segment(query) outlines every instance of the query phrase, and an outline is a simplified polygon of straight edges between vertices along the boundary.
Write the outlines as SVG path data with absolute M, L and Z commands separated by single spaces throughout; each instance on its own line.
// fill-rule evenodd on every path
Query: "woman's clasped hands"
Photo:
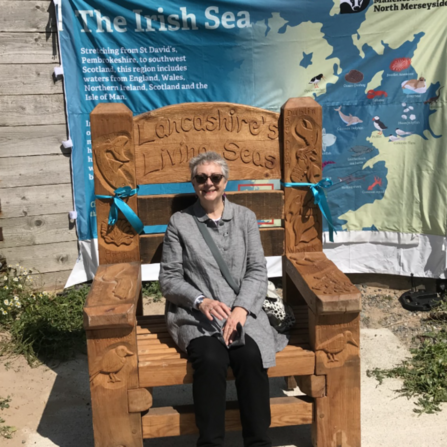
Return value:
M 198 309 L 211 321 L 215 318 L 220 320 L 227 319 L 227 320 L 223 329 L 223 337 L 227 346 L 233 342 L 237 336 L 237 326 L 239 322 L 244 327 L 248 313 L 247 310 L 241 307 L 235 307 L 232 311 L 225 303 L 208 298 L 204 298 Z

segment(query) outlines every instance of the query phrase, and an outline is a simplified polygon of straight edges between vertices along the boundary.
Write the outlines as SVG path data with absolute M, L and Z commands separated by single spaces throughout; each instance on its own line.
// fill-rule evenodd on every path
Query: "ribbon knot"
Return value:
M 331 215 L 327 201 L 326 195 L 324 189 L 333 185 L 332 179 L 326 178 L 316 183 L 287 183 L 281 182 L 282 185 L 286 187 L 301 186 L 309 186 L 314 197 L 314 203 L 319 206 L 320 209 L 328 224 L 329 230 L 329 240 L 334 243 L 333 236 L 335 229 L 333 224 Z
M 96 195 L 96 198 L 101 199 L 113 199 L 110 210 L 108 220 L 108 225 L 113 226 L 117 223 L 118 219 L 118 214 L 120 210 L 124 216 L 129 222 L 136 232 L 139 234 L 143 232 L 144 226 L 140 219 L 137 215 L 127 203 L 122 200 L 137 194 L 138 188 L 133 189 L 129 186 L 125 186 L 116 189 L 113 196 L 103 195 Z

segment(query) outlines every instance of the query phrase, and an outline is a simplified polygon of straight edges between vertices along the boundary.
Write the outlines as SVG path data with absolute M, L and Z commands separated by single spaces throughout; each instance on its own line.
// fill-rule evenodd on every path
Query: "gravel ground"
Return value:
M 390 330 L 406 347 L 411 348 L 416 347 L 423 339 L 424 334 L 440 332 L 441 328 L 439 323 L 431 318 L 431 312 L 414 312 L 404 309 L 398 299 L 405 291 L 401 290 L 387 289 L 365 286 L 367 285 L 357 285 L 362 294 L 361 328 L 369 328 L 374 329 L 385 328 Z

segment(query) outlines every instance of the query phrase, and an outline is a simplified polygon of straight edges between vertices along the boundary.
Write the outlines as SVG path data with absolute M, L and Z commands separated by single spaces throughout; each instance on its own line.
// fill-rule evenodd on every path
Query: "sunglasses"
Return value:
M 195 179 L 197 183 L 201 185 L 206 183 L 208 179 L 209 178 L 214 185 L 215 185 L 219 184 L 224 176 L 223 174 L 212 174 L 209 176 L 205 174 L 201 174 L 199 175 L 195 175 L 194 179 Z

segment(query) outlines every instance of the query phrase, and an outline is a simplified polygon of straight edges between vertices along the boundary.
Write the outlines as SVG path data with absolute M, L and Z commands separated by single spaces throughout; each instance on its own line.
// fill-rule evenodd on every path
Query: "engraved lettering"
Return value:
M 183 120 L 182 118 L 182 124 L 181 126 L 183 131 L 185 132 L 189 132 L 192 128 L 193 127 L 192 123 L 192 119 L 188 118 L 184 118 Z M 185 125 L 187 121 L 191 122 L 191 126 L 189 128 L 185 128 Z
M 175 163 L 175 157 L 176 149 L 170 150 L 171 149 L 167 149 L 167 152 L 171 161 L 171 163 L 174 167 Z M 172 155 L 171 153 L 172 150 Z
M 224 146 L 224 153 L 223 155 L 226 160 L 230 161 L 234 161 L 238 159 L 240 150 L 239 146 L 235 143 L 231 142 L 226 142 Z
M 265 167 L 268 169 L 272 169 L 275 167 L 276 163 L 276 157 L 273 155 L 266 155 L 265 158 Z
M 248 121 L 244 118 L 239 118 L 238 116 L 237 122 L 238 120 L 238 125 L 237 132 L 239 133 L 241 131 L 243 124 L 243 123 L 248 124 Z
M 153 172 L 159 171 L 163 169 L 161 156 L 157 157 L 151 157 L 149 153 L 143 153 L 144 161 L 144 175 L 147 175 Z
M 255 166 L 259 166 L 263 167 L 264 166 L 262 162 L 261 153 L 260 155 L 259 151 L 254 151 L 253 154 L 253 158 L 252 156 L 253 163 Z
M 250 163 L 251 159 L 251 154 L 249 149 L 243 149 L 241 152 L 241 160 L 245 163 Z
M 202 117 L 198 117 L 196 116 L 193 121 L 194 123 L 194 129 L 197 131 L 202 131 L 206 130 L 202 127 Z
M 256 120 L 252 120 L 249 124 L 249 130 L 251 134 L 256 136 L 257 135 L 260 133 L 261 129 L 261 124 L 260 122 Z
M 270 132 L 268 134 L 268 138 L 272 140 L 273 140 L 277 139 L 279 134 L 278 129 L 278 125 L 273 123 L 271 123 L 268 128 Z
M 206 130 L 210 131 L 210 132 L 214 131 L 217 127 L 218 122 L 218 118 L 214 116 L 208 116 L 206 122 L 207 120 Z
M 233 124 L 233 117 L 227 113 L 225 117 L 225 114 L 219 110 L 218 109 L 219 121 L 219 130 L 221 130 L 224 126 L 227 131 L 232 132 Z
M 159 139 L 164 138 L 169 136 L 169 124 L 170 124 L 168 120 L 164 120 L 166 121 L 161 121 L 157 123 L 156 128 L 156 134 Z
M 155 135 L 152 131 L 152 135 L 149 131 L 148 128 L 149 126 L 145 125 L 148 123 L 141 123 L 143 124 L 138 124 L 139 143 L 137 144 L 141 145 L 148 142 L 152 142 L 155 141 Z

